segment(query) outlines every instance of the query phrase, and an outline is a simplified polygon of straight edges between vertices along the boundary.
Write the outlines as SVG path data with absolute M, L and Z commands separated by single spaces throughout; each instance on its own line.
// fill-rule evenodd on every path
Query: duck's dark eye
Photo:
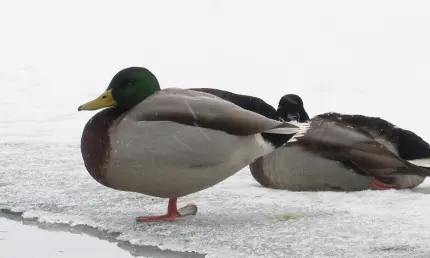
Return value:
M 133 87 L 133 82 L 131 81 L 125 81 L 121 83 L 120 88 L 123 89 L 129 88 Z

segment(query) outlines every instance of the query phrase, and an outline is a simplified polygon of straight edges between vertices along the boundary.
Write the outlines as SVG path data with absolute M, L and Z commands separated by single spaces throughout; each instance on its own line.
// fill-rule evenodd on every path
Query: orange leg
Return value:
M 166 215 L 156 216 L 140 216 L 135 219 L 139 222 L 150 222 L 167 221 L 171 221 L 175 219 L 176 217 L 180 217 L 182 216 L 177 209 L 177 198 L 173 198 L 175 199 L 169 199 L 168 206 L 168 210 Z

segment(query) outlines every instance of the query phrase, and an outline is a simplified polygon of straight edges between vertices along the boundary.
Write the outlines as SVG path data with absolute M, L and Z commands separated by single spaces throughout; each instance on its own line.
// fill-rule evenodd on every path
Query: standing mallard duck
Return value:
M 336 113 L 325 113 L 310 119 L 304 108 L 302 99 L 298 95 L 292 94 L 286 94 L 279 102 L 278 111 L 280 118 L 286 121 L 296 120 L 300 122 L 310 121 L 311 127 L 304 136 L 267 155 L 258 159 L 249 166 L 253 176 L 259 183 L 266 187 L 300 191 L 317 191 L 332 190 L 353 191 L 371 189 L 391 189 L 412 188 L 422 183 L 426 177 L 430 175 L 429 165 L 430 159 L 430 145 L 417 135 L 410 131 L 399 128 L 380 118 L 357 115 L 348 115 Z
M 181 214 L 177 209 L 177 198 L 203 190 L 216 184 L 231 176 L 257 158 L 266 155 L 275 149 L 296 138 L 308 129 L 307 123 L 283 123 L 246 110 L 229 102 L 210 94 L 191 90 L 170 88 L 161 90 L 156 78 L 147 68 L 131 67 L 120 71 L 114 76 L 105 92 L 95 99 L 80 106 L 78 110 L 94 110 L 105 108 L 88 121 L 83 131 L 81 142 L 81 150 L 85 165 L 91 176 L 102 185 L 118 190 L 135 192 L 162 198 L 169 198 L 167 215 L 138 217 L 137 221 L 144 222 L 166 220 L 172 220 L 176 217 L 197 213 L 196 205 L 191 206 Z

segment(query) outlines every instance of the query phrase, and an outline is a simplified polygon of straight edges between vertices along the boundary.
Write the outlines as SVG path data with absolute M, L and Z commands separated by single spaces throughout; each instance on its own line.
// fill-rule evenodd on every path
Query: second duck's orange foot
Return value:
M 373 188 L 377 190 L 382 190 L 395 189 L 399 188 L 398 185 L 394 184 L 390 184 L 382 182 L 381 181 L 376 179 L 377 178 L 372 177 L 371 182 L 370 182 Z

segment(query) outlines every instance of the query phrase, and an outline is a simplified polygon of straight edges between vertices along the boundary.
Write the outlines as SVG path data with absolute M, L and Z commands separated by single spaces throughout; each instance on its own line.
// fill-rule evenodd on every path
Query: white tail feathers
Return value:
M 408 162 L 413 164 L 417 166 L 423 167 L 430 168 L 430 158 L 424 158 L 422 159 L 408 160 Z
M 296 134 L 287 142 L 292 142 L 297 141 L 297 138 L 304 136 L 304 135 L 311 126 L 311 124 L 307 122 L 300 123 L 300 122 L 293 121 L 291 122 L 286 122 L 274 128 L 265 131 L 265 133 L 282 134 Z

